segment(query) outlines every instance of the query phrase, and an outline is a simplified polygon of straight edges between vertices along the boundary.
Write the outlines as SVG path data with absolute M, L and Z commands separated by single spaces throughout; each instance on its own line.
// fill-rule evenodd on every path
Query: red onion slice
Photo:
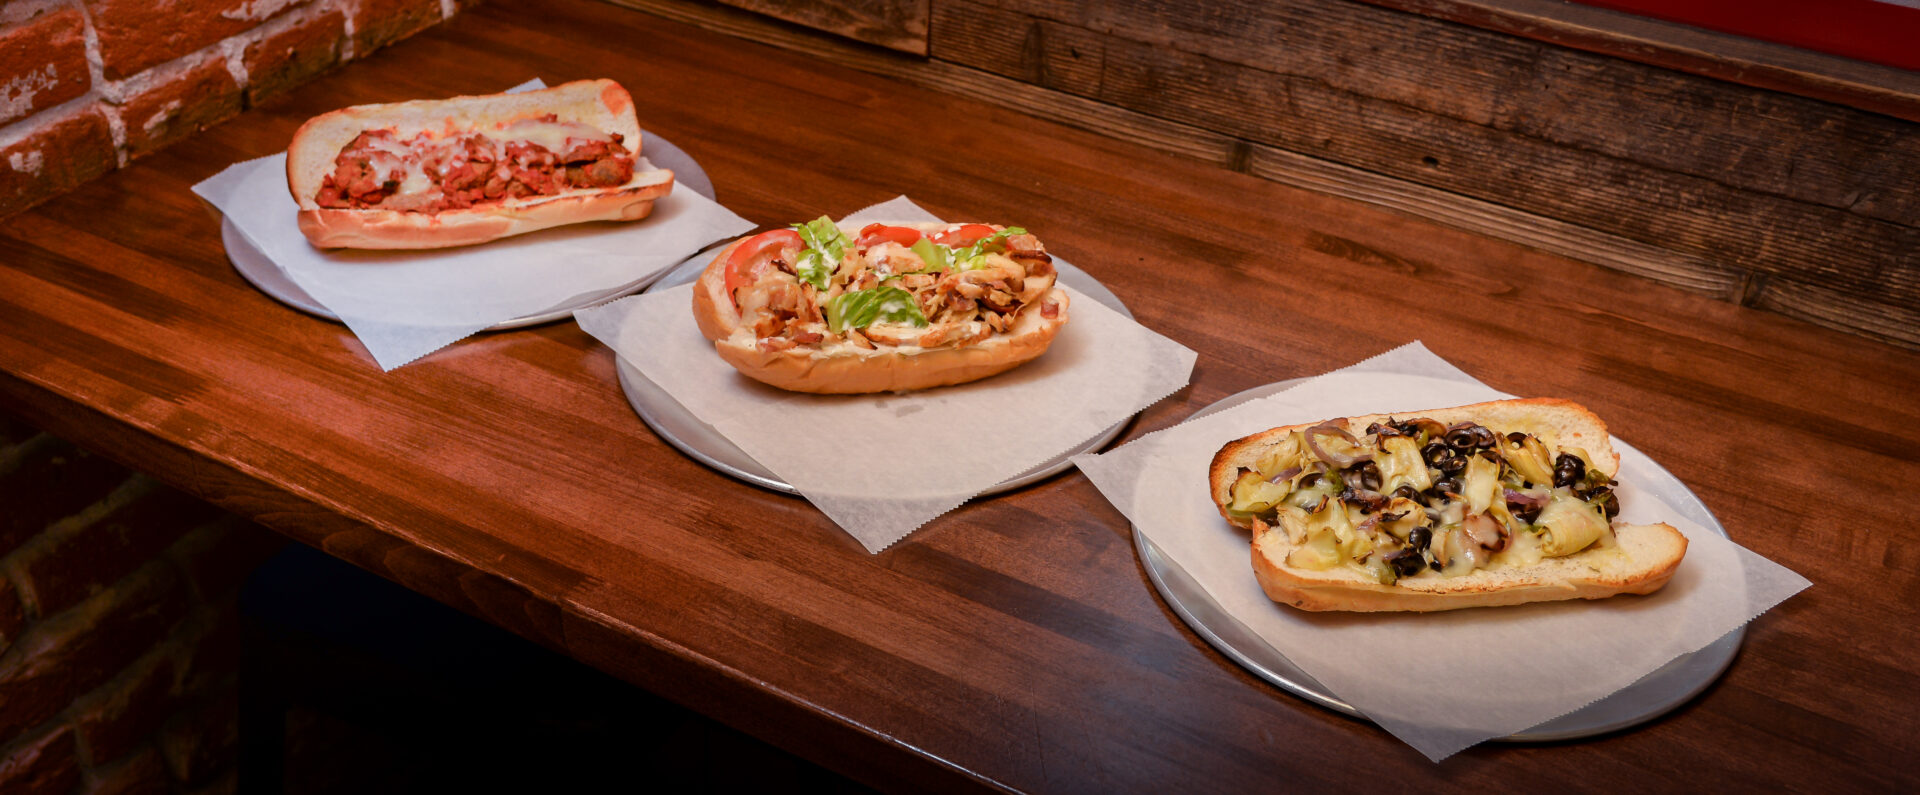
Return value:
M 1309 448 L 1319 459 L 1339 468 L 1343 469 L 1373 458 L 1372 454 L 1345 455 L 1332 452 L 1318 440 L 1321 435 L 1337 436 L 1357 449 L 1360 445 L 1356 438 L 1342 426 L 1340 420 L 1332 420 L 1309 429 L 1304 433 Z
M 1504 499 L 1510 506 L 1519 505 L 1525 508 L 1544 508 L 1548 501 L 1548 496 L 1538 496 L 1506 488 L 1503 495 Z

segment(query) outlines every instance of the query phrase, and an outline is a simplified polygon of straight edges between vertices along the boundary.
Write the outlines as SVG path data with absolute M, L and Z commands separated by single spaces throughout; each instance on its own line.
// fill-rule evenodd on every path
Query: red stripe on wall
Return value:
M 1583 4 L 1620 11 L 1906 69 L 1920 71 L 1920 13 L 1919 2 L 1900 4 L 1878 0 L 1575 0 Z

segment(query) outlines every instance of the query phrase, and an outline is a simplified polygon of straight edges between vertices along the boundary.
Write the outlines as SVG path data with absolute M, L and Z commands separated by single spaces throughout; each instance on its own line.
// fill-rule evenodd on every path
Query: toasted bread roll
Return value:
M 1051 257 L 1025 231 L 974 224 L 872 224 L 862 228 L 836 226 L 824 218 L 796 229 L 777 230 L 741 240 L 721 251 L 696 283 L 692 307 L 699 327 L 725 361 L 749 377 L 783 389 L 815 393 L 863 393 L 913 390 L 969 382 L 1008 370 L 1042 355 L 1068 318 L 1069 296 L 1055 288 Z
M 1619 504 L 1612 487 L 1619 460 L 1598 417 L 1564 400 L 1534 399 L 1492 402 L 1447 409 L 1348 418 L 1272 429 L 1228 443 L 1215 455 L 1208 474 L 1212 495 L 1223 518 L 1252 532 L 1253 571 L 1270 599 L 1311 611 L 1428 611 L 1651 593 L 1667 584 L 1685 554 L 1687 539 L 1670 525 L 1612 525 Z
M 593 79 L 529 92 L 349 107 L 312 118 L 297 131 L 287 151 L 288 188 L 299 207 L 299 226 L 313 245 L 324 248 L 419 249 L 469 245 L 561 225 L 591 221 L 632 221 L 650 215 L 654 201 L 670 192 L 674 176 L 667 170 L 639 171 L 634 165 L 642 140 L 630 95 L 614 81 Z

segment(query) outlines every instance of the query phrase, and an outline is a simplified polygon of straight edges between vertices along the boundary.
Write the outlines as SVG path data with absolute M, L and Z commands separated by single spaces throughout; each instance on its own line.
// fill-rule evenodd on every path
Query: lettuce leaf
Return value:
M 909 248 L 927 264 L 913 273 L 928 273 L 943 272 L 951 269 L 964 270 L 973 270 L 986 267 L 985 254 L 998 243 L 1013 235 L 1026 234 L 1026 229 L 1019 227 L 1009 227 L 984 238 L 969 246 L 957 248 L 933 242 L 930 238 L 922 238 Z
M 986 267 L 985 255 L 993 245 L 1011 236 L 1026 233 L 1022 227 L 1008 227 L 980 240 L 968 247 L 952 250 L 951 255 L 952 261 L 959 270 L 973 270 Z
M 945 246 L 933 243 L 930 239 L 923 237 L 911 246 L 910 250 L 917 255 L 926 263 L 924 267 L 913 273 L 927 273 L 942 272 L 951 267 L 952 250 Z
M 805 224 L 797 224 L 792 227 L 799 233 L 807 247 L 800 255 L 796 268 L 797 277 L 823 291 L 829 289 L 830 277 L 839 266 L 850 242 L 830 218 L 824 215 Z
M 825 306 L 828 325 L 832 333 L 842 333 L 848 328 L 864 328 L 876 322 L 904 323 L 917 327 L 926 327 L 929 323 L 918 307 L 912 294 L 898 287 L 880 286 L 870 289 L 846 292 L 829 300 Z

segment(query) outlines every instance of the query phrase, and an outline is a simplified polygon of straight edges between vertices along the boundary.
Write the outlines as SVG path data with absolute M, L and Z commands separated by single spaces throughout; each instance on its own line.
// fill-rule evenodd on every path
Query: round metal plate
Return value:
M 1259 677 L 1310 702 L 1356 717 L 1366 717 L 1293 664 L 1288 658 L 1228 612 L 1135 526 L 1132 531 L 1138 552 L 1156 590 L 1181 619 L 1212 646 Z M 1677 658 L 1608 697 L 1527 730 L 1498 740 L 1509 742 L 1541 742 L 1588 737 L 1631 727 L 1664 715 L 1706 689 L 1725 671 L 1737 654 L 1745 634 L 1744 625 L 1698 651 Z M 1692 491 L 1663 467 L 1616 437 L 1611 442 L 1623 458 L 1636 458 L 1634 470 L 1638 485 L 1676 509 L 1682 516 L 1726 538 L 1726 530 Z M 1194 414 L 1196 418 L 1286 390 L 1307 379 L 1293 379 L 1244 391 L 1223 399 Z
M 773 474 L 713 428 L 698 419 L 660 387 L 622 359 L 616 358 L 620 383 L 633 409 L 656 434 L 684 453 L 710 467 L 753 485 L 790 494 L 799 492 Z M 1121 434 L 1129 420 L 1115 424 L 1083 444 L 1019 476 L 998 484 L 977 496 L 986 496 L 1011 490 L 1045 479 L 1071 466 L 1071 456 L 1100 449 Z M 1084 271 L 1056 257 L 1059 282 L 1129 317 L 1133 316 L 1116 295 Z M 695 281 L 718 249 L 732 242 L 726 241 L 676 266 L 655 282 L 647 291 L 662 290 Z
M 302 312 L 336 322 L 340 319 L 292 280 L 283 269 L 266 256 L 229 220 L 223 217 L 221 227 L 222 240 L 229 259 L 238 273 L 263 293 Z M 685 187 L 711 199 L 715 197 L 710 179 L 692 158 L 672 143 L 649 134 L 643 136 L 645 156 L 659 168 L 674 170 L 676 186 Z M 607 293 L 578 298 L 566 305 L 490 326 L 486 331 L 499 331 L 537 325 L 571 317 L 574 310 L 594 306 L 638 289 L 634 284 Z

